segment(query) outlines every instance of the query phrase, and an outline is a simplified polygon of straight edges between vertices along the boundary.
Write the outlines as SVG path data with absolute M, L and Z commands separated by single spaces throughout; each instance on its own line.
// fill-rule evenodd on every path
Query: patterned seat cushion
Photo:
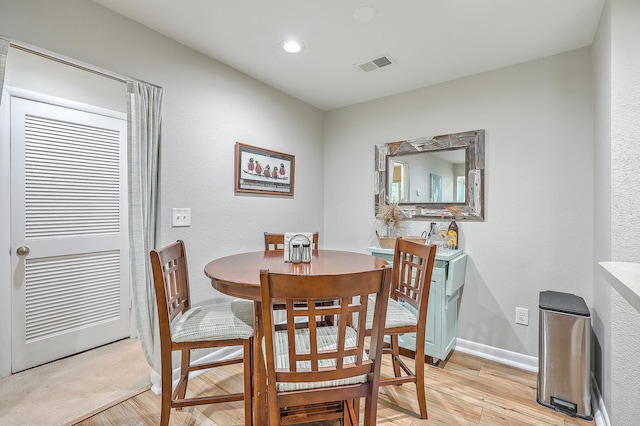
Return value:
M 253 336 L 253 302 L 245 300 L 234 300 L 194 307 L 189 310 L 173 322 L 171 329 L 172 341 L 177 342 L 236 339 L 246 339 Z
M 367 375 L 359 375 L 340 380 L 331 381 L 313 382 L 294 383 L 282 382 L 277 383 L 277 391 L 279 392 L 335 386 L 347 384 L 363 383 L 367 381 Z M 289 369 L 287 331 L 275 331 L 274 348 L 276 354 L 275 359 L 275 365 L 276 369 Z M 338 328 L 333 326 L 317 328 L 317 340 L 318 350 L 335 350 L 337 343 L 337 334 Z M 301 352 L 308 351 L 310 346 L 309 331 L 307 328 L 295 329 L 295 339 L 296 351 Z M 355 347 L 357 340 L 356 331 L 348 326 L 346 329 L 346 347 Z M 336 366 L 336 359 L 319 360 L 319 367 Z M 310 368 L 310 361 L 297 362 L 297 367 L 298 371 Z M 345 364 L 353 363 L 355 360 L 355 356 L 350 356 L 344 359 Z M 365 351 L 363 354 L 363 360 L 369 360 Z M 264 341 L 263 342 L 263 351 L 265 350 Z
M 386 329 L 409 326 L 413 326 L 417 325 L 417 318 L 415 314 L 406 308 L 399 302 L 389 297 L 385 325 Z M 375 295 L 370 295 L 367 310 L 366 329 L 371 330 L 372 328 L 376 297 Z M 354 316 L 354 326 L 357 328 L 358 315 L 357 312 Z

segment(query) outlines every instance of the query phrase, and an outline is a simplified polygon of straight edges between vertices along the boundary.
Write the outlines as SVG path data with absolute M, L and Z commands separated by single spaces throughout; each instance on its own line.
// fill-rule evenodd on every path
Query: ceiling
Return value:
M 395 94 L 591 45 L 605 0 L 271 0 L 93 0 L 93 1 L 322 110 L 329 110 Z M 302 52 L 294 54 L 284 52 L 279 44 L 290 37 L 299 39 L 306 46 Z M 391 60 L 392 64 L 365 73 L 358 65 L 385 56 Z M 363 6 L 375 8 L 376 15 L 368 21 L 357 21 L 355 11 Z

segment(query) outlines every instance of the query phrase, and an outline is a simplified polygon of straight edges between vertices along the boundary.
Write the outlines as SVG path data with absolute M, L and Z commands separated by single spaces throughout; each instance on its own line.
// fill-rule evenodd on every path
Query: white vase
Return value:
M 392 238 L 396 236 L 396 229 L 394 224 L 392 223 L 388 223 L 387 226 L 387 237 Z

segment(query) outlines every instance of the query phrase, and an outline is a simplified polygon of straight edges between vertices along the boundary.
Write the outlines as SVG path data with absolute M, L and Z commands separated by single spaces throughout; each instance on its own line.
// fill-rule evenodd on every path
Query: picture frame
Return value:
M 238 142 L 235 143 L 235 164 L 234 168 L 235 192 L 240 193 L 263 194 L 286 196 L 294 196 L 295 156 Z

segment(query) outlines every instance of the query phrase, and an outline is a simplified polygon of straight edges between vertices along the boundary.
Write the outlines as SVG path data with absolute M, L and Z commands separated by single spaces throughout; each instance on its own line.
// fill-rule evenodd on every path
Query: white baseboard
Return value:
M 498 348 L 458 338 L 457 337 L 455 350 L 460 352 L 465 353 L 531 372 L 538 373 L 538 358 L 505 350 Z M 593 417 L 597 426 L 610 426 L 606 407 L 602 398 L 594 375 L 592 373 L 591 378 L 592 407 Z
M 591 377 L 592 403 L 593 410 L 594 414 L 594 419 L 597 426 L 611 426 L 606 407 L 603 400 L 595 377 L 592 372 Z
M 486 345 L 458 338 L 457 337 L 455 350 L 464 353 L 476 356 L 510 366 L 531 372 L 537 373 L 538 369 L 538 358 Z

